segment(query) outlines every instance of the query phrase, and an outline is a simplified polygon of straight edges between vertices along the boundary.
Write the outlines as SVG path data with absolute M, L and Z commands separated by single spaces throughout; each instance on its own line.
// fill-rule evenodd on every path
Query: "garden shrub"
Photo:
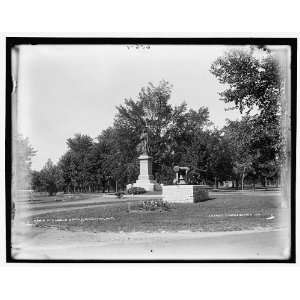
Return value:
M 140 208 L 149 211 L 151 211 L 159 209 L 168 210 L 171 208 L 170 203 L 167 202 L 162 200 L 146 200 L 144 201 L 143 201 Z
M 127 192 L 129 193 L 127 194 L 132 194 L 136 195 L 137 194 L 141 194 L 146 193 L 146 190 L 144 188 L 138 187 L 131 187 L 133 188 L 129 188 Z

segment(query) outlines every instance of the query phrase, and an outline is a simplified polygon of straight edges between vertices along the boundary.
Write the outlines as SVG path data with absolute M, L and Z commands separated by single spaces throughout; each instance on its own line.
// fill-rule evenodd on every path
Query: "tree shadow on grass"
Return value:
M 195 203 L 200 203 L 209 201 L 218 199 L 216 198 L 209 198 L 207 199 L 206 199 L 194 202 Z

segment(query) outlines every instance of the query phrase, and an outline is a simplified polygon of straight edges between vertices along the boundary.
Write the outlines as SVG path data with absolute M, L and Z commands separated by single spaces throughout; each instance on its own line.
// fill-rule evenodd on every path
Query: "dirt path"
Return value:
M 52 205 L 51 206 L 44 204 L 45 205 L 33 206 L 35 207 L 29 206 L 17 207 L 15 217 L 15 219 L 21 219 L 36 215 L 53 212 L 64 211 L 79 209 L 89 208 L 101 206 L 106 205 L 113 205 L 130 201 L 142 201 L 143 199 L 139 198 L 135 198 L 132 200 L 127 199 L 129 198 L 116 199 L 118 198 L 112 199 L 105 198 L 97 199 L 92 199 L 79 201 L 74 203 L 68 203 Z
M 183 232 L 171 233 L 167 232 L 157 233 L 103 233 L 71 232 L 49 229 L 44 231 L 38 230 L 31 231 L 31 235 L 30 243 L 24 241 L 16 245 L 14 252 L 15 258 L 24 259 L 213 259 L 258 259 L 263 258 L 268 259 L 285 258 L 289 250 L 288 244 L 289 244 L 287 229 L 275 230 L 267 230 L 205 233 L 197 232 Z

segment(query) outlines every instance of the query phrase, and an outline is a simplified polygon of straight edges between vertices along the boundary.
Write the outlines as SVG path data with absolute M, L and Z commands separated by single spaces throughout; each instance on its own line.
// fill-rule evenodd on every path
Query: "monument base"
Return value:
M 164 185 L 162 188 L 162 196 L 164 201 L 171 202 L 190 203 L 194 203 L 203 201 L 209 199 L 209 195 L 208 190 L 209 190 L 209 186 L 205 185 Z
M 140 174 L 137 181 L 131 186 L 135 187 L 139 187 L 143 188 L 147 191 L 161 191 L 161 186 L 153 179 L 152 170 L 152 157 L 146 154 L 143 154 L 138 157 L 140 164 Z M 132 185 L 127 185 L 127 190 L 128 188 Z
M 139 187 L 143 188 L 147 191 L 161 191 L 161 186 L 156 181 L 151 179 L 152 180 L 137 180 L 133 185 L 133 187 Z

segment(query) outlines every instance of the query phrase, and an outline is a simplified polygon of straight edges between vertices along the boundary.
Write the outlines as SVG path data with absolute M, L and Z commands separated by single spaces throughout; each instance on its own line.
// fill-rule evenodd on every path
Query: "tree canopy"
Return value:
M 45 191 L 49 193 L 50 196 L 54 195 L 61 189 L 64 184 L 63 179 L 61 172 L 61 170 L 58 166 L 54 165 L 52 161 L 49 159 L 44 166 L 40 172 L 34 171 L 32 174 L 32 184 L 34 189 L 41 192 Z
M 221 98 L 224 102 L 233 104 L 235 108 L 242 112 L 246 111 L 250 112 L 257 108 L 261 118 L 268 122 L 276 120 L 280 114 L 280 97 L 283 87 L 283 83 L 280 76 L 280 70 L 278 61 L 273 57 L 271 52 L 262 51 L 257 50 L 258 54 L 253 49 L 249 50 L 233 50 L 228 52 L 223 56 L 218 58 L 212 65 L 210 70 L 212 74 L 216 76 L 219 82 L 228 86 L 225 90 L 220 93 Z
M 218 58 L 212 65 L 210 71 L 216 76 L 220 83 L 224 84 L 225 89 L 220 94 L 220 100 L 228 103 L 232 103 L 234 109 L 238 109 L 241 113 L 245 113 L 241 121 L 232 122 L 228 122 L 224 129 L 226 134 L 231 140 L 234 146 L 235 151 L 233 155 L 235 175 L 244 174 L 251 171 L 257 177 L 267 178 L 278 177 L 280 168 L 284 159 L 283 138 L 280 125 L 281 113 L 281 95 L 284 89 L 284 85 L 280 73 L 279 63 L 273 56 L 272 52 L 259 49 L 252 48 L 248 50 L 233 50 Z

